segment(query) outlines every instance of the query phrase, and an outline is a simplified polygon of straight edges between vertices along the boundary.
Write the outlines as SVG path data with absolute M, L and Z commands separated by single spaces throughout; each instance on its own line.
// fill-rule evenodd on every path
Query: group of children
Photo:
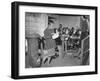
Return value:
M 32 67 L 36 67 L 35 66 L 36 61 L 37 63 L 39 66 L 39 67 L 48 62 L 49 65 L 51 63 L 53 59 L 55 59 L 61 55 L 59 54 L 60 52 L 62 56 L 64 51 L 65 53 L 68 49 L 72 49 L 77 46 L 79 47 L 80 45 L 81 40 L 85 38 L 88 34 L 89 36 L 89 30 L 88 32 L 89 28 L 88 30 L 89 25 L 88 24 L 90 23 L 87 23 L 87 19 L 83 17 L 82 16 L 82 20 L 80 20 L 80 29 L 75 29 L 74 27 L 68 28 L 70 27 L 63 27 L 62 23 L 61 25 L 60 23 L 58 28 L 54 28 L 50 26 L 52 26 L 52 22 L 51 24 L 48 24 L 48 26 L 44 31 L 44 35 L 43 37 L 39 36 L 37 36 L 34 38 L 27 38 L 28 42 L 28 44 L 26 43 L 27 45 L 26 46 L 29 48 L 26 48 L 26 54 L 28 54 L 29 58 L 29 60 L 30 62 L 28 63 L 32 63 L 32 65 L 30 64 Z M 27 46 L 28 45 L 29 43 L 29 46 Z M 31 61 L 30 60 L 31 59 L 32 59 Z
M 48 64 L 50 64 L 52 60 L 58 57 L 59 55 L 60 57 L 59 53 L 68 50 L 64 47 L 68 46 L 66 44 L 68 40 L 69 40 L 72 35 L 73 37 L 73 34 L 79 35 L 80 34 L 79 31 L 76 31 L 73 26 L 70 30 L 68 27 L 63 27 L 61 23 L 59 26 L 59 28 L 56 28 L 52 29 L 49 27 L 46 28 L 44 32 L 44 37 L 39 37 L 38 40 L 38 47 L 39 51 L 38 56 L 39 54 L 39 58 L 38 62 L 41 61 L 43 61 L 40 63 L 44 63 L 45 64 L 48 60 Z M 60 51 L 60 49 L 62 46 L 62 51 Z M 41 60 L 40 59 L 41 57 Z

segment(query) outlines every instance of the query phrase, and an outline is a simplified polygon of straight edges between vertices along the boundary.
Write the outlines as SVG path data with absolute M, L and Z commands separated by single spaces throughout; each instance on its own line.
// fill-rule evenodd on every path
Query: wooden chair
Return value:
M 84 61 L 89 60 L 89 35 L 83 39 L 81 42 L 81 54 L 80 54 L 80 60 L 82 61 L 80 62 L 83 65 L 83 63 Z M 85 55 L 88 54 L 88 55 Z M 88 56 L 86 57 L 86 56 Z M 87 59 L 86 59 L 87 58 Z
M 80 65 L 86 65 L 87 64 L 90 64 L 86 62 L 89 62 L 89 35 L 83 39 L 81 40 L 81 48 L 78 49 L 76 52 L 74 50 L 72 56 L 73 58 L 78 58 L 79 59 Z M 70 50 L 68 50 L 68 53 L 70 53 L 70 52 L 69 52 Z M 72 53 L 72 52 L 71 53 Z

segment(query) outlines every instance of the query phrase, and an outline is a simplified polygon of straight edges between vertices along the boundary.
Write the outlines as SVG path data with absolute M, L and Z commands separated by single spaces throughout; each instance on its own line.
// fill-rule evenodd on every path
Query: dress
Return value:
M 52 34 L 50 34 L 54 32 L 54 30 L 52 29 L 46 28 L 44 32 L 45 44 L 45 48 L 43 49 L 48 50 L 56 47 L 55 39 L 54 41 L 52 38 Z
M 81 35 L 81 40 L 85 38 L 85 37 L 89 35 L 89 32 L 87 31 L 88 29 L 88 24 L 86 20 L 82 20 L 81 23 L 82 34 Z

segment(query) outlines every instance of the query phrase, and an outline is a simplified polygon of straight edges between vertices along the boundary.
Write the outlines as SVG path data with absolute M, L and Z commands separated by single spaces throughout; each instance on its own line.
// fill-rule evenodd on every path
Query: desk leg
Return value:
M 65 41 L 62 41 L 62 58 L 64 58 L 65 54 Z

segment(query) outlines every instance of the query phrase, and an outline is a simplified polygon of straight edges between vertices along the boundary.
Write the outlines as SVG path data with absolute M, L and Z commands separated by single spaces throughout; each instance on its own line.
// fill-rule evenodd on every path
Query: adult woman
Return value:
M 50 63 L 52 58 L 47 58 L 52 56 L 55 55 L 55 50 L 56 44 L 54 39 L 52 39 L 52 33 L 54 33 L 54 29 L 52 29 L 52 25 L 54 24 L 50 23 L 52 24 L 48 24 L 48 27 L 44 30 L 44 34 L 45 44 L 44 48 L 43 52 L 44 50 L 43 59 L 44 64 L 45 63 L 47 59 L 49 64 Z
M 87 36 L 89 35 L 89 21 L 88 16 L 82 16 L 81 19 L 81 28 L 82 34 L 81 35 L 81 39 L 83 39 Z
M 52 33 L 54 33 L 54 30 L 50 27 L 53 25 L 49 24 L 47 28 L 46 28 L 44 32 L 45 44 L 45 48 L 43 48 L 47 50 L 50 49 L 55 48 L 56 45 L 55 40 L 52 39 Z

